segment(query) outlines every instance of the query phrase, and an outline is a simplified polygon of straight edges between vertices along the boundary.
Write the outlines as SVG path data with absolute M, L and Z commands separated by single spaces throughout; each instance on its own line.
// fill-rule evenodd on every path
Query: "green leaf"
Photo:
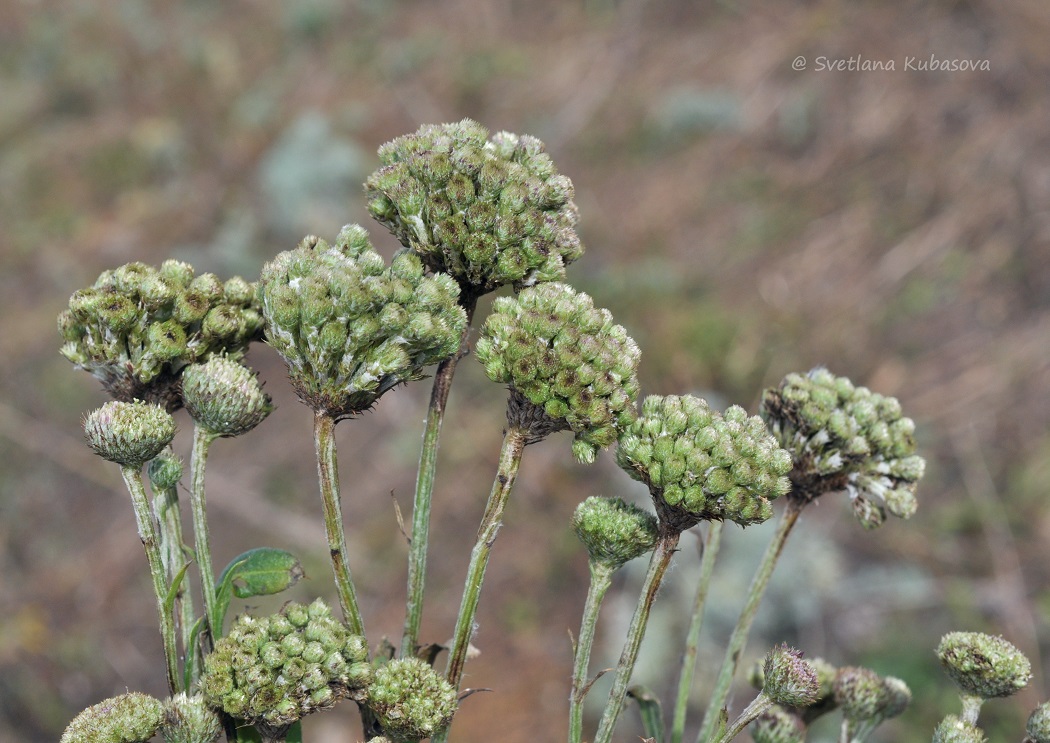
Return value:
M 186 656 L 184 670 L 185 681 L 184 686 L 185 689 L 191 689 L 196 681 L 200 676 L 201 670 L 200 664 L 201 654 L 199 651 L 199 640 L 200 634 L 206 629 L 206 622 L 205 617 L 201 616 L 196 620 L 191 628 L 189 639 L 189 646 L 186 651 Z
M 169 613 L 172 612 L 176 598 L 187 571 L 191 563 L 187 561 L 175 575 L 169 588 L 164 600 L 164 610 Z
M 289 552 L 275 548 L 261 547 L 243 553 L 232 560 L 220 576 L 216 599 L 214 626 L 220 634 L 232 597 L 248 598 L 279 593 L 293 586 L 305 574 L 298 559 Z
M 638 704 L 644 732 L 648 738 L 652 739 L 659 743 L 665 743 L 665 731 L 662 710 L 659 699 L 646 687 L 638 685 L 629 689 L 627 695 L 635 700 Z

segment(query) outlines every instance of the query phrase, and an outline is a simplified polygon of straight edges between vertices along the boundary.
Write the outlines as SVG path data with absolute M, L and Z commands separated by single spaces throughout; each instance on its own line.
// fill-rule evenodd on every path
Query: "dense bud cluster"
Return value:
M 329 607 L 320 598 L 308 606 L 290 601 L 277 615 L 259 618 L 244 615 L 238 618 L 227 635 L 217 642 L 214 651 L 205 658 L 205 670 L 199 683 L 206 702 L 234 717 L 271 726 L 289 725 L 310 712 L 329 708 L 342 698 L 364 699 L 364 690 L 371 681 L 372 671 L 368 661 L 366 641 L 334 618 Z
M 158 700 L 146 694 L 132 692 L 108 699 L 85 709 L 72 720 L 61 737 L 60 743 L 144 743 L 156 734 L 164 719 L 164 705 Z
M 223 356 L 215 356 L 207 362 L 188 366 L 183 374 L 183 398 L 185 406 L 191 417 L 196 423 L 211 434 L 227 437 L 237 436 L 252 430 L 274 410 L 269 395 L 264 393 L 255 373 L 240 363 Z
M 399 137 L 379 149 L 382 166 L 365 183 L 369 212 L 390 230 L 406 248 L 414 250 L 432 271 L 450 274 L 466 291 L 476 296 L 511 283 L 517 288 L 541 282 L 563 280 L 565 267 L 584 252 L 574 228 L 578 218 L 570 179 L 558 173 L 539 139 L 502 132 L 489 138 L 489 132 L 477 122 L 465 120 L 458 123 L 423 127 L 415 133 Z
M 189 696 L 184 693 L 179 693 L 167 701 L 165 708 L 164 722 L 161 731 L 166 743 L 215 743 L 223 733 L 222 721 L 217 714 L 200 695 Z
M 641 414 L 621 435 L 616 461 L 630 476 L 648 485 L 662 521 L 676 528 L 685 529 L 703 520 L 728 519 L 745 526 L 767 520 L 772 514 L 771 501 L 788 491 L 790 484 L 785 476 L 791 467 L 791 456 L 779 447 L 760 418 L 747 415 L 743 408 L 732 406 L 722 415 L 712 410 L 704 400 L 693 396 L 649 396 L 643 403 Z
M 263 322 L 255 301 L 255 285 L 235 276 L 224 283 L 211 273 L 195 276 L 191 265 L 170 259 L 158 269 L 136 262 L 102 273 L 93 286 L 73 293 L 68 308 L 58 316 L 58 326 L 65 342 L 60 351 L 70 361 L 99 378 L 107 392 L 119 401 L 148 400 L 174 411 L 180 404 L 177 387 L 179 373 L 188 364 L 205 360 L 220 352 L 239 359 L 251 341 L 261 338 Z
M 804 707 L 812 704 L 817 700 L 820 689 L 820 685 L 816 668 L 802 658 L 802 652 L 784 645 L 773 648 L 766 656 L 763 666 L 763 693 L 776 704 L 793 707 Z
M 132 402 L 110 401 L 88 414 L 84 422 L 84 429 L 88 444 L 96 453 L 105 459 L 127 467 L 138 468 L 159 454 L 174 438 L 176 427 L 173 417 L 159 405 L 138 401 Z
M 606 498 L 591 496 L 577 506 L 572 519 L 572 528 L 587 550 L 591 561 L 614 569 L 653 550 L 658 536 L 658 526 L 654 516 L 642 509 L 619 498 Z
M 575 434 L 573 452 L 578 460 L 591 463 L 599 449 L 607 447 L 616 440 L 619 430 L 633 419 L 639 386 L 636 370 L 641 352 L 623 327 L 615 324 L 610 311 L 594 307 L 591 297 L 564 284 L 552 282 L 525 289 L 515 297 L 501 297 L 495 301 L 476 344 L 476 354 L 491 380 L 507 384 L 552 420 L 561 422 Z
M 282 253 L 264 267 L 260 284 L 267 340 L 283 357 L 288 367 L 290 380 L 300 398 L 313 409 L 342 419 L 369 409 L 383 393 L 404 382 L 421 377 L 423 367 L 441 361 L 457 351 L 467 318 L 457 303 L 459 288 L 447 275 L 425 277 L 422 263 L 411 251 L 400 251 L 389 266 L 371 246 L 366 231 L 355 224 L 344 227 L 333 246 L 315 236 L 305 238 L 295 250 Z
M 458 705 L 456 689 L 425 662 L 413 656 L 390 661 L 376 670 L 372 684 L 368 688 L 369 707 L 376 717 L 385 735 L 393 741 L 417 741 L 431 736 L 451 722 Z
M 943 636 L 938 646 L 936 653 L 947 674 L 966 693 L 984 699 L 1009 696 L 1026 686 L 1031 677 L 1031 664 L 1027 657 L 1016 647 L 1001 637 L 975 632 L 952 632 Z
M 754 743 L 804 743 L 806 736 L 806 726 L 798 716 L 778 705 L 774 705 L 759 716 L 752 724 L 750 728 L 751 737 Z
M 807 374 L 789 374 L 777 388 L 765 390 L 760 412 L 781 444 L 792 453 L 795 463 L 793 497 L 810 500 L 828 491 L 847 490 L 855 514 L 865 528 L 873 528 L 883 524 L 887 512 L 907 519 L 916 511 L 915 488 L 925 469 L 925 460 L 915 454 L 914 422 L 901 414 L 900 404 L 895 398 L 882 396 L 818 367 Z
M 911 702 L 911 692 L 903 681 L 894 677 L 882 677 L 868 668 L 846 666 L 838 669 L 833 688 L 834 699 L 846 719 L 872 728 L 886 720 L 900 715 Z

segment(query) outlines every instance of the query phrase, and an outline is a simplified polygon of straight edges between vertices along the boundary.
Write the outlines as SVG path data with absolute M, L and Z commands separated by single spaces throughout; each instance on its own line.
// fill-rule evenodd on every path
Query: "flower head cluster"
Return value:
M 270 396 L 264 393 L 255 373 L 240 363 L 223 356 L 215 356 L 206 362 L 187 367 L 183 374 L 183 387 L 182 392 L 184 403 L 192 419 L 208 432 L 217 436 L 231 437 L 240 435 L 253 429 L 273 411 Z
M 60 743 L 142 743 L 152 738 L 157 732 L 164 720 L 164 705 L 158 700 L 146 694 L 132 692 L 108 699 L 85 709 L 72 720 L 61 737 Z
M 158 405 L 139 401 L 132 402 L 110 401 L 88 414 L 83 424 L 88 444 L 96 453 L 105 459 L 127 467 L 138 468 L 158 455 L 174 438 L 176 431 L 175 422 L 171 414 Z
M 578 218 L 570 179 L 558 173 L 539 139 L 502 132 L 491 137 L 484 127 L 470 119 L 453 124 L 424 126 L 415 133 L 397 138 L 379 149 L 382 166 L 365 183 L 371 214 L 394 234 L 405 247 L 415 250 L 431 271 L 449 273 L 466 291 L 476 296 L 511 283 L 517 288 L 541 282 L 564 279 L 564 268 L 584 252 L 574 228 Z
M 790 451 L 795 461 L 793 497 L 810 500 L 826 492 L 845 489 L 848 493 L 856 516 L 867 529 L 883 524 L 887 512 L 907 519 L 916 511 L 915 488 L 925 469 L 925 459 L 915 454 L 914 421 L 902 415 L 898 400 L 853 385 L 846 377 L 836 377 L 826 369 L 818 368 L 806 374 L 789 374 L 777 388 L 765 390 L 760 412 L 781 444 Z
M 644 510 L 619 498 L 605 498 L 591 495 L 576 508 L 572 520 L 572 528 L 587 549 L 591 561 L 615 570 L 627 562 L 652 551 L 657 541 L 658 529 L 655 517 Z
M 507 384 L 553 421 L 561 422 L 575 434 L 573 450 L 577 460 L 592 462 L 597 452 L 615 442 L 619 430 L 633 419 L 639 385 L 636 372 L 640 351 L 623 327 L 615 324 L 610 311 L 594 307 L 591 297 L 562 283 L 552 282 L 525 289 L 515 297 L 501 297 L 495 301 L 476 344 L 476 353 L 490 379 Z
M 441 361 L 456 352 L 466 323 L 465 311 L 457 304 L 459 288 L 448 276 L 425 277 L 421 260 L 408 250 L 397 253 L 389 267 L 372 247 L 365 230 L 355 224 L 344 227 L 333 246 L 315 236 L 305 238 L 296 250 L 281 253 L 262 270 L 261 293 L 267 340 L 285 358 L 291 382 L 300 398 L 313 409 L 343 419 L 369 409 L 382 394 L 401 383 L 421 377 L 423 367 Z
M 431 736 L 451 722 L 458 705 L 456 689 L 425 662 L 413 656 L 390 661 L 376 670 L 371 684 L 368 689 L 369 708 L 375 715 L 386 737 L 394 741 L 417 741 Z
M 260 338 L 264 322 L 255 302 L 255 286 L 236 276 L 223 283 L 212 273 L 195 276 L 191 265 L 170 259 L 157 269 L 137 261 L 103 273 L 92 287 L 73 293 L 68 308 L 58 316 L 58 326 L 65 342 L 60 351 L 70 361 L 95 375 L 114 399 L 125 401 L 140 399 L 158 403 L 172 411 L 181 404 L 177 388 L 178 377 L 185 365 L 205 360 L 220 352 L 239 359 L 251 342 Z
M 1027 657 L 1016 647 L 1001 637 L 975 632 L 951 632 L 942 637 L 936 652 L 942 665 L 949 676 L 964 693 L 984 699 L 1009 696 L 1026 686 L 1031 677 L 1031 664 Z
M 712 410 L 703 399 L 692 396 L 650 396 L 643 402 L 641 414 L 621 435 L 617 456 L 617 463 L 631 476 L 649 487 L 661 520 L 673 528 L 683 530 L 703 520 L 728 519 L 745 526 L 766 521 L 772 514 L 771 501 L 788 491 L 790 484 L 785 476 L 791 467 L 791 456 L 779 447 L 760 418 L 747 415 L 743 408 L 732 406 L 722 415 Z
M 292 602 L 275 615 L 259 618 L 244 615 L 238 618 L 227 635 L 218 641 L 214 651 L 205 658 L 205 669 L 200 682 L 202 694 L 208 703 L 237 718 L 273 726 L 289 725 L 310 712 L 329 708 L 342 698 L 363 699 L 365 689 L 371 680 L 371 666 L 367 661 L 367 642 L 334 618 L 329 607 L 320 598 L 308 606 Z

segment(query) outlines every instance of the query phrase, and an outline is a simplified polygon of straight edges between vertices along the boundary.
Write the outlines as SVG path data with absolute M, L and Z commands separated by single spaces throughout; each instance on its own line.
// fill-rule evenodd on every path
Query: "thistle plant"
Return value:
M 639 404 L 639 348 L 611 313 L 569 284 L 566 268 L 582 255 L 572 186 L 534 137 L 489 131 L 466 120 L 418 129 L 379 148 L 380 166 L 364 184 L 369 211 L 403 246 L 388 262 L 374 250 L 363 227 L 348 224 L 332 243 L 311 235 L 263 266 L 259 283 L 196 274 L 188 264 L 167 260 L 158 270 L 137 262 L 103 273 L 92 287 L 75 292 L 59 320 L 63 355 L 98 378 L 113 399 L 88 415 L 83 425 L 90 448 L 120 467 L 132 501 L 154 588 L 170 695 L 165 701 L 133 692 L 91 706 L 70 722 L 62 743 L 145 741 L 158 734 L 170 743 L 302 740 L 301 718 L 349 699 L 361 712 L 360 740 L 385 743 L 446 740 L 468 690 L 461 691 L 487 566 L 527 448 L 564 432 L 577 462 L 590 464 L 615 444 L 615 463 L 649 492 L 645 507 L 615 495 L 583 499 L 568 525 L 583 545 L 590 575 L 568 686 L 568 741 L 611 742 L 628 698 L 637 700 L 646 736 L 661 743 L 683 743 L 698 669 L 713 683 L 705 714 L 697 726 L 697 743 L 727 743 L 748 729 L 756 743 L 800 743 L 821 715 L 839 714 L 841 743 L 864 743 L 879 725 L 905 712 L 913 696 L 904 681 L 853 665 L 837 666 L 778 643 L 751 676 L 758 695 L 731 719 L 727 699 L 753 621 L 782 549 L 804 509 L 827 492 L 844 492 L 864 529 L 914 514 L 925 461 L 916 453 L 915 425 L 897 402 L 821 368 L 789 376 L 763 393 L 757 416 L 734 404 L 721 412 L 693 395 L 649 395 Z M 283 592 L 304 574 L 294 554 L 264 546 L 246 551 L 217 573 L 212 564 L 204 471 L 211 445 L 219 438 L 253 434 L 273 408 L 256 374 L 242 363 L 250 343 L 262 339 L 283 358 L 294 393 L 312 410 L 323 520 L 340 618 L 321 600 L 288 603 L 269 617 L 242 613 L 225 628 L 232 601 Z M 338 421 L 363 417 L 388 391 L 429 373 L 435 367 L 414 492 L 401 646 L 368 638 L 347 556 L 334 433 Z M 480 520 L 449 648 L 420 638 L 439 437 L 454 373 L 469 347 L 471 325 L 482 295 L 502 289 L 476 335 L 474 352 L 490 380 L 507 388 L 506 424 L 494 480 Z M 700 530 L 700 574 L 667 731 L 657 694 L 630 684 L 650 615 L 686 531 Z M 946 716 L 933 734 L 934 741 L 983 741 L 976 719 L 984 700 L 1011 694 L 1029 682 L 1030 663 L 1013 645 L 995 636 L 958 631 L 945 636 L 936 654 L 961 692 L 962 714 Z M 719 669 L 696 668 L 704 612 L 723 538 L 776 517 L 778 524 L 754 575 Z M 590 676 L 602 603 L 620 567 L 648 554 L 648 565 L 594 736 L 585 735 L 584 701 L 603 672 Z M 175 413 L 188 416 L 194 428 L 188 468 L 192 534 L 184 534 L 178 500 L 185 467 L 173 447 Z M 1027 743 L 1050 741 L 1045 704 L 1027 721 Z M 194 611 L 194 581 L 204 605 L 201 617 Z M 147 498 L 142 469 L 147 468 L 154 499 Z

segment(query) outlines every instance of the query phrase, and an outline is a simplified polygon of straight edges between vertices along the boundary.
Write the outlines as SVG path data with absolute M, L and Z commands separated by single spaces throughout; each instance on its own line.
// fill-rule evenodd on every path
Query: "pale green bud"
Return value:
M 1030 740 L 1028 743 L 1050 743 L 1050 702 L 1045 702 L 1036 708 L 1030 715 L 1026 724 L 1026 731 L 1027 735 Z
M 975 724 L 967 722 L 955 715 L 947 715 L 938 725 L 932 739 L 933 743 L 986 743 L 986 738 L 982 731 Z
M 192 419 L 206 431 L 216 436 L 231 437 L 240 435 L 253 429 L 273 411 L 270 396 L 264 393 L 255 373 L 240 363 L 217 355 L 203 364 L 191 365 L 184 370 L 182 391 L 184 403 Z
M 132 692 L 105 700 L 82 711 L 68 726 L 61 737 L 60 743 L 144 743 L 155 735 L 164 720 L 164 706 L 159 700 L 142 693 Z
M 456 690 L 428 664 L 418 658 L 410 657 L 390 661 L 376 670 L 371 684 L 368 689 L 368 706 L 376 717 L 384 734 L 394 740 L 417 740 L 428 738 L 451 722 L 458 705 Z
M 776 704 L 793 707 L 803 707 L 811 705 L 816 701 L 819 691 L 819 682 L 816 670 L 811 664 L 802 659 L 802 652 L 784 645 L 780 645 L 772 649 L 766 656 L 763 668 L 763 693 Z
M 176 430 L 174 418 L 159 406 L 141 402 L 125 402 L 111 401 L 92 412 L 85 418 L 84 428 L 89 446 L 100 456 L 123 466 L 138 468 L 159 454 L 173 440 Z
M 806 726 L 798 716 L 777 705 L 775 705 L 757 717 L 749 728 L 753 743 L 804 743 L 806 736 Z
M 1009 696 L 1026 686 L 1031 677 L 1031 664 L 1025 655 L 1016 647 L 1001 637 L 974 632 L 952 632 L 943 636 L 936 652 L 947 674 L 965 693 L 984 699 Z
M 161 730 L 165 743 L 215 743 L 223 733 L 222 721 L 213 709 L 209 707 L 201 696 L 188 696 L 184 693 L 179 693 L 167 701 L 164 712 L 164 720 Z
M 615 569 L 635 558 L 650 552 L 655 545 L 658 534 L 656 518 L 643 510 L 618 498 L 605 498 L 590 496 L 575 509 L 572 521 L 573 530 L 586 547 L 591 561 Z
M 162 452 L 151 460 L 148 467 L 148 474 L 152 488 L 157 492 L 175 487 L 180 481 L 183 475 L 184 467 L 182 459 L 169 450 Z

